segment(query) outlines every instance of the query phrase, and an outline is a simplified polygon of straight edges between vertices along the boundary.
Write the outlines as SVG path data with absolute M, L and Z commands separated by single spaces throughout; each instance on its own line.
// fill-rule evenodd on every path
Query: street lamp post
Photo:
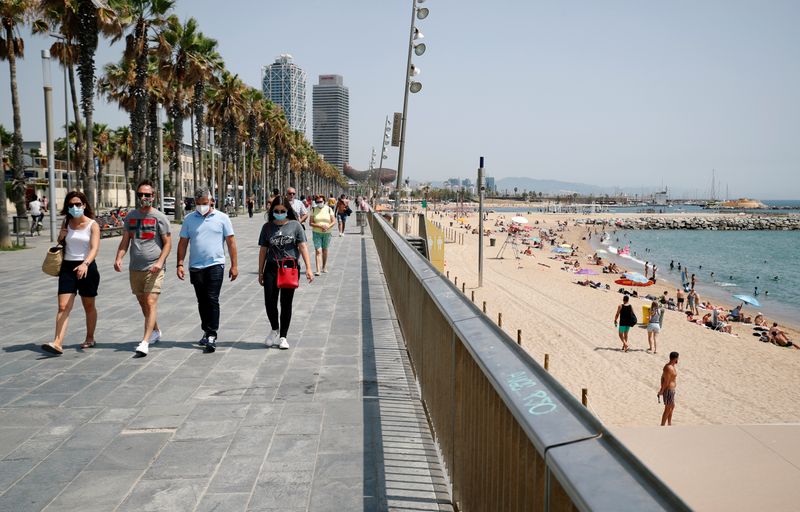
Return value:
M 55 186 L 54 151 L 52 111 L 52 89 L 50 65 L 50 58 L 46 51 L 42 49 L 41 53 L 43 76 L 43 85 L 45 109 L 48 171 L 49 193 L 50 242 L 55 242 L 56 210 L 57 208 Z M 38 218 L 33 221 L 38 223 Z
M 426 46 L 422 43 L 415 45 L 413 41 L 424 38 L 422 33 L 415 27 L 415 19 L 424 19 L 428 16 L 429 12 L 427 8 L 418 8 L 417 4 L 426 0 L 412 0 L 412 7 L 411 22 L 407 58 L 407 64 L 404 85 L 404 96 L 401 126 L 397 175 L 395 198 L 395 211 L 399 211 L 400 203 L 400 192 L 403 181 L 403 168 L 409 92 L 415 93 L 420 91 L 422 88 L 421 82 L 413 81 L 410 78 L 420 73 L 418 69 L 411 63 L 412 52 L 419 56 L 425 52 Z
M 159 177 L 159 208 L 163 213 L 164 209 L 164 180 L 163 157 L 163 124 L 162 120 L 163 106 L 159 103 L 157 106 L 157 116 L 158 138 Z
M 66 142 L 66 155 L 67 191 L 72 190 L 72 183 L 70 171 L 71 164 L 70 166 L 71 159 L 70 150 L 69 127 L 69 119 L 68 98 L 69 92 L 67 78 L 67 61 L 66 56 L 67 38 L 59 34 L 49 33 L 50 36 L 61 41 L 62 45 L 63 78 L 64 88 L 64 102 Z
M 211 164 L 211 185 L 212 197 L 217 187 L 218 182 L 217 177 L 215 173 L 215 159 L 214 136 L 214 129 L 212 126 L 209 130 L 210 158 Z M 218 201 L 219 195 L 219 191 L 216 196 Z

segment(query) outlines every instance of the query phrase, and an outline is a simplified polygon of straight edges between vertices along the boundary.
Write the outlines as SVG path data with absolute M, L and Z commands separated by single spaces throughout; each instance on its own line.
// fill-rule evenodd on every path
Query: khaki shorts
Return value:
M 140 271 L 130 270 L 130 285 L 133 294 L 137 295 L 151 293 L 160 293 L 165 274 L 165 270 L 163 269 L 157 273 L 152 273 L 148 271 Z

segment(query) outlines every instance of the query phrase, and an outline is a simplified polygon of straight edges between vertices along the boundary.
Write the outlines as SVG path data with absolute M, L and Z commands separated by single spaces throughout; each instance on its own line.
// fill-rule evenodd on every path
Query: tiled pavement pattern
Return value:
M 119 238 L 103 239 L 98 260 L 101 272 L 97 347 L 85 351 L 78 348 L 84 333 L 84 314 L 78 303 L 72 313 L 63 357 L 47 357 L 37 347 L 52 338 L 56 305 L 56 279 L 39 272 L 47 237 L 35 238 L 32 249 L 0 255 L 0 511 L 300 511 L 451 510 L 442 473 L 423 412 L 369 230 L 363 238 L 352 225 L 344 238 L 333 237 L 330 270 L 310 285 L 303 282 L 295 298 L 294 319 L 289 334 L 290 350 L 266 349 L 262 343 L 267 330 L 262 291 L 256 280 L 257 238 L 263 219 L 233 218 L 239 247 L 240 277 L 222 286 L 222 322 L 217 352 L 205 355 L 193 342 L 201 336 L 192 286 L 174 277 L 174 253 L 170 257 L 159 317 L 165 338 L 144 358 L 133 358 L 133 349 L 141 336 L 142 315 L 129 289 L 127 271 L 117 275 L 111 266 Z

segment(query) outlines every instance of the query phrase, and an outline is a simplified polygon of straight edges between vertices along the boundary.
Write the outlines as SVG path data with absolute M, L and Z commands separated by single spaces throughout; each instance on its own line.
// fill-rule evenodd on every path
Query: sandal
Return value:
M 85 349 L 94 347 L 96 343 L 96 341 L 84 341 L 80 346 L 81 349 Z
M 50 354 L 61 355 L 63 354 L 63 350 L 58 347 L 57 347 L 50 342 L 50 343 L 43 344 L 41 347 L 44 351 L 50 353 Z

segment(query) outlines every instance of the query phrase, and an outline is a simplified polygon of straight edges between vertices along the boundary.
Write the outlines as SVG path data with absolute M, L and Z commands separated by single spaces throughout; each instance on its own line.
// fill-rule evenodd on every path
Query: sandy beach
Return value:
M 477 288 L 477 235 L 461 227 L 469 223 L 475 229 L 478 224 L 477 214 L 463 216 L 464 223 L 453 222 L 454 229 L 463 234 L 463 244 L 447 243 L 445 250 L 446 270 L 452 280 L 465 283 L 467 297 L 474 289 L 476 304 L 487 301 L 487 315 L 494 320 L 502 312 L 504 329 L 514 340 L 518 329 L 522 330 L 523 347 L 541 364 L 546 353 L 550 358 L 550 372 L 571 392 L 580 399 L 582 388 L 589 388 L 589 407 L 608 426 L 642 426 L 659 424 L 663 406 L 656 401 L 661 371 L 671 351 L 680 352 L 677 397 L 673 425 L 800 423 L 800 351 L 760 342 L 754 337 L 752 325 L 733 323 L 733 334 L 717 332 L 687 321 L 683 312 L 666 310 L 656 354 L 647 353 L 647 334 L 643 326 L 633 327 L 629 339 L 631 350 L 622 353 L 613 318 L 622 296 L 613 280 L 620 278 L 618 274 L 578 275 L 562 270 L 562 261 L 554 259 L 549 246 L 516 259 L 512 250 L 507 248 L 502 259 L 496 259 L 507 233 L 496 233 L 496 247 L 489 247 L 489 237 L 484 237 L 484 287 Z M 535 213 L 524 215 L 534 227 L 556 228 L 558 222 L 567 221 L 568 227 L 559 233 L 565 242 L 580 246 L 577 256 L 582 268 L 602 269 L 587 260 L 593 252 L 585 239 L 586 226 L 574 226 L 575 214 L 555 214 Z M 675 286 L 660 280 L 656 285 L 639 289 L 639 293 L 659 296 L 667 289 L 674 298 Z M 588 278 L 611 286 L 610 290 L 579 286 L 574 282 Z M 454 216 L 431 212 L 428 218 L 449 228 Z M 498 230 L 494 221 L 502 215 L 506 223 L 513 214 L 490 214 L 484 229 Z M 651 301 L 634 297 L 631 302 L 641 323 L 643 306 Z M 792 341 L 800 341 L 799 325 L 783 326 Z M 755 314 L 752 307 L 746 313 Z

